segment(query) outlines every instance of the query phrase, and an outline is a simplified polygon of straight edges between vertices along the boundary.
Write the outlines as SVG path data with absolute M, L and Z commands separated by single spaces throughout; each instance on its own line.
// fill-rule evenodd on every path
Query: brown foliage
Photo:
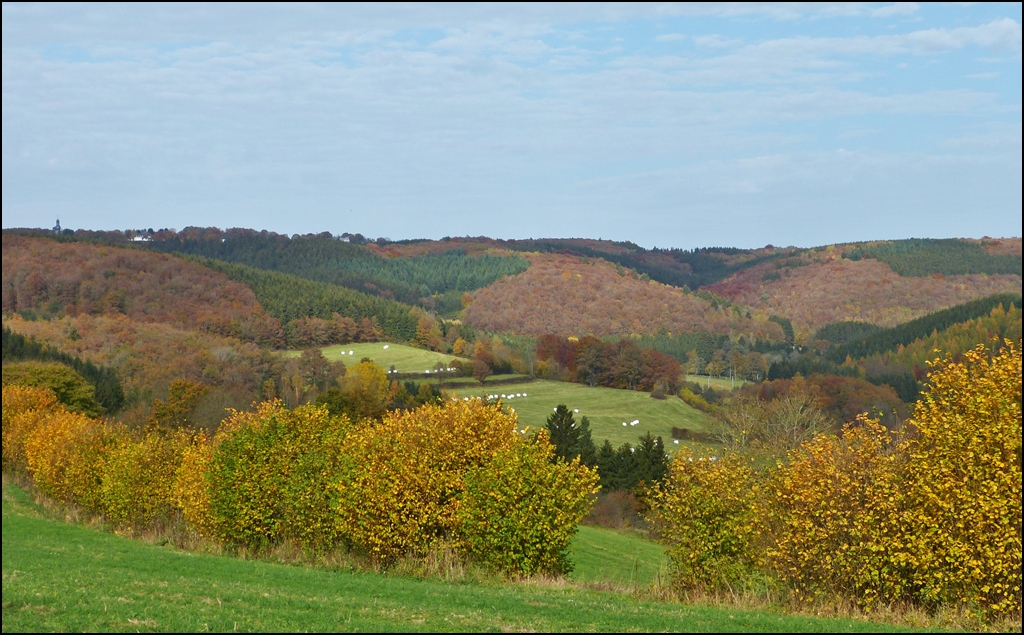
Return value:
M 473 294 L 473 302 L 464 309 L 463 320 L 474 327 L 499 332 L 509 331 L 536 337 L 548 334 L 605 336 L 656 333 L 662 329 L 674 333 L 703 330 L 722 335 L 736 329 L 762 337 L 780 337 L 777 326 L 763 320 L 739 318 L 729 309 L 715 310 L 707 302 L 674 287 L 651 281 L 644 281 L 629 272 L 619 275 L 615 266 L 603 260 L 591 259 L 586 265 L 578 257 L 553 254 L 528 254 L 532 266 L 524 273 L 503 279 Z
M 894 418 L 902 419 L 907 415 L 906 407 L 892 388 L 885 385 L 878 386 L 858 378 L 814 373 L 805 379 L 799 376 L 793 379 L 782 379 L 753 384 L 736 391 L 736 397 L 755 396 L 763 402 L 784 398 L 792 394 L 809 394 L 818 408 L 832 416 L 836 424 L 851 422 L 861 413 L 876 413 L 886 425 L 894 426 L 898 423 Z
M 976 274 L 939 277 L 900 277 L 886 264 L 874 259 L 855 261 L 819 254 L 805 257 L 806 266 L 782 269 L 776 279 L 764 279 L 765 274 L 777 272 L 772 262 L 746 269 L 707 288 L 712 292 L 768 313 L 786 316 L 792 321 L 798 339 L 805 339 L 816 329 L 828 323 L 845 320 L 860 320 L 890 327 L 954 305 L 998 293 L 1021 292 L 1021 277 L 1014 275 L 988 275 Z
M 33 238 L 4 233 L 2 240 L 2 308 L 11 312 L 36 309 L 55 314 L 124 315 L 138 322 L 156 322 L 228 336 L 272 346 L 283 345 L 283 334 L 280 323 L 264 311 L 249 288 L 228 279 L 225 275 L 175 257 L 141 250 L 79 243 L 61 243 L 45 238 Z
M 26 321 L 17 316 L 3 322 L 15 332 L 34 337 L 54 347 L 98 364 L 113 366 L 118 370 L 127 395 L 148 402 L 152 397 L 166 394 L 172 382 L 182 378 L 215 388 L 209 398 L 227 399 L 226 406 L 245 407 L 257 396 L 265 378 L 273 373 L 278 364 L 270 352 L 232 338 L 176 328 L 170 325 L 138 322 L 122 316 L 88 316 L 66 317 L 50 321 Z

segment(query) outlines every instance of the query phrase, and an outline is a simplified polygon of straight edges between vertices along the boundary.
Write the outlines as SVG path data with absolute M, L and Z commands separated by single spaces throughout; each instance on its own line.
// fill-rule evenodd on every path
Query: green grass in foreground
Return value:
M 323 631 L 346 630 L 403 631 L 531 630 L 550 631 L 696 631 L 822 632 L 895 630 L 879 624 L 845 619 L 821 619 L 646 601 L 613 592 L 514 583 L 481 585 L 307 568 L 179 551 L 44 518 L 29 505 L 24 490 L 5 484 L 3 496 L 3 631 L 231 631 Z
M 341 360 L 348 366 L 356 365 L 364 357 L 370 358 L 376 364 L 388 371 L 393 364 L 397 371 L 404 373 L 421 373 L 436 366 L 439 362 L 446 363 L 458 357 L 404 345 L 386 342 L 375 342 L 373 343 L 356 343 L 324 347 L 322 351 L 325 357 L 331 361 Z M 298 357 L 302 351 L 288 351 L 283 354 L 288 357 Z
M 577 420 L 585 415 L 590 419 L 593 440 L 598 447 L 608 438 L 616 447 L 624 442 L 636 443 L 639 436 L 649 432 L 656 436 L 662 436 L 669 451 L 678 447 L 671 440 L 672 426 L 704 431 L 708 415 L 690 407 L 677 397 L 671 396 L 664 400 L 651 399 L 649 393 L 543 380 L 537 380 L 530 383 L 496 386 L 465 385 L 452 390 L 459 397 L 518 394 L 527 396 L 502 400 L 505 405 L 515 410 L 521 427 L 530 426 L 535 429 L 544 426 L 548 416 L 558 404 L 564 404 L 571 409 L 578 409 Z M 639 419 L 639 425 L 621 425 Z

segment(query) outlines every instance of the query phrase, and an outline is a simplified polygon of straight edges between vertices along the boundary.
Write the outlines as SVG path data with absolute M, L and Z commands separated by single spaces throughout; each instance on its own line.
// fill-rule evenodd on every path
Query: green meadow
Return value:
M 884 625 L 849 619 L 824 619 L 643 600 L 632 594 L 598 590 L 569 582 L 501 582 L 472 583 L 392 576 L 376 573 L 315 568 L 189 552 L 130 539 L 47 518 L 19 487 L 5 484 L 3 494 L 2 544 L 3 550 L 3 631 L 485 631 L 863 632 L 893 629 Z M 603 571 L 623 565 L 631 538 L 622 535 L 623 543 L 584 527 L 574 549 L 580 580 L 601 581 Z M 615 582 L 638 582 L 660 564 L 640 549 L 630 566 L 629 580 L 620 572 Z
M 541 427 L 557 405 L 562 404 L 579 412 L 574 414 L 577 419 L 585 415 L 589 419 L 595 444 L 600 445 L 607 438 L 616 446 L 628 441 L 635 444 L 638 437 L 648 432 L 656 436 L 662 436 L 670 450 L 676 448 L 671 439 L 672 426 L 704 431 L 707 421 L 707 415 L 690 407 L 677 397 L 671 396 L 663 400 L 652 399 L 648 393 L 544 380 L 536 380 L 528 383 L 492 386 L 467 384 L 452 389 L 458 397 L 486 397 L 492 395 L 506 395 L 502 402 L 516 412 L 521 426 Z M 638 425 L 628 425 L 638 419 Z
M 355 343 L 321 348 L 325 358 L 331 361 L 342 360 L 348 367 L 356 364 L 363 358 L 370 358 L 373 362 L 387 370 L 394 364 L 397 371 L 403 373 L 421 373 L 441 363 L 446 363 L 458 357 L 404 345 L 386 342 L 376 342 L 372 343 Z M 285 356 L 292 357 L 299 356 L 302 352 L 296 350 L 284 353 Z
M 490 395 L 506 395 L 502 402 L 516 411 L 521 426 L 542 427 L 549 413 L 560 403 L 579 411 L 577 417 L 585 415 L 589 418 L 595 443 L 599 446 L 606 438 L 616 446 L 626 442 L 635 443 L 638 437 L 648 432 L 663 437 L 670 452 L 677 447 L 671 439 L 672 426 L 700 431 L 705 430 L 708 415 L 692 408 L 676 397 L 670 396 L 664 400 L 651 399 L 648 393 L 542 380 L 519 384 L 490 384 L 496 380 L 525 377 L 521 375 L 493 376 L 483 385 L 471 378 L 453 378 L 444 380 L 445 389 L 461 397 L 486 397 Z M 395 343 L 376 342 L 330 346 L 322 349 L 324 356 L 331 361 L 340 360 L 351 366 L 366 356 L 385 369 L 393 366 L 401 373 L 424 372 L 440 363 L 446 363 L 457 357 Z M 734 385 L 730 380 L 691 375 L 690 380 L 721 390 L 729 390 Z M 301 351 L 288 351 L 285 356 L 298 356 Z M 638 419 L 638 425 L 628 425 Z

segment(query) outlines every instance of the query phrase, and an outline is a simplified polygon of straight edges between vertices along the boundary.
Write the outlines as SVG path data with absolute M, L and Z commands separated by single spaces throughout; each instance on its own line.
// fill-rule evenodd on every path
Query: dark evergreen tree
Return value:
M 567 462 L 579 456 L 582 464 L 592 466 L 596 464 L 596 451 L 592 438 L 588 419 L 584 416 L 580 423 L 576 423 L 572 412 L 564 404 L 560 404 L 552 414 L 548 416 L 546 424 L 550 439 L 555 448 L 555 460 L 561 459 Z
M 634 454 L 636 465 L 635 472 L 637 483 L 643 482 L 649 485 L 664 478 L 668 470 L 668 459 L 662 437 L 653 437 L 649 432 L 640 438 L 640 443 L 636 446 Z

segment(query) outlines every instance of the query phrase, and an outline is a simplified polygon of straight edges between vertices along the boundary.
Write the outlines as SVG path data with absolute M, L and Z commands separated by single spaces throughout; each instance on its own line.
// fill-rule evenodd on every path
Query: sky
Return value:
M 50 227 L 58 217 L 65 228 L 112 229 L 201 226 L 248 227 L 288 234 L 348 232 L 393 239 L 483 235 L 498 238 L 584 237 L 632 241 L 646 247 L 817 245 L 875 239 L 1022 236 L 1021 4 L 892 4 L 310 5 L 59 5 L 3 3 L 2 10 L 2 227 Z

